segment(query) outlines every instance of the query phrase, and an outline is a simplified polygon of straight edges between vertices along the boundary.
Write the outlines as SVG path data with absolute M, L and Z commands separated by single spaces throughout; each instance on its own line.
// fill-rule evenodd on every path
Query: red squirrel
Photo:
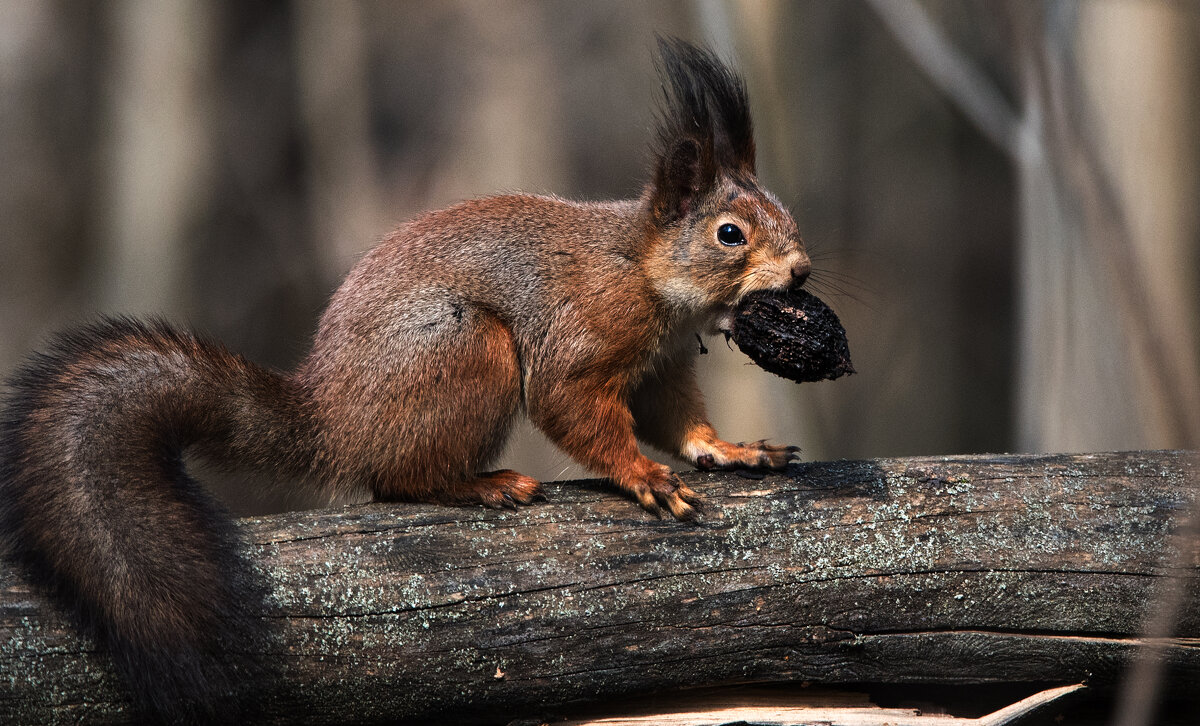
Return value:
M 477 199 L 420 215 L 392 232 L 353 268 L 322 315 L 311 353 L 293 373 L 277 373 L 164 323 L 111 318 L 60 336 L 10 380 L 0 431 L 0 530 L 15 558 L 73 609 L 106 647 L 146 712 L 170 720 L 203 719 L 239 679 L 224 650 L 254 627 L 246 574 L 228 515 L 183 470 L 185 449 L 215 463 L 340 492 L 368 492 L 377 500 L 516 507 L 541 496 L 538 481 L 510 470 L 489 471 L 520 412 L 576 461 L 605 476 L 647 510 L 691 518 L 701 498 L 664 467 L 639 452 L 638 440 L 704 468 L 785 467 L 798 449 L 761 442 L 745 445 L 723 442 L 708 421 L 695 378 L 696 333 L 727 329 L 734 307 L 749 292 L 803 284 L 811 265 L 791 214 L 757 181 L 751 119 L 743 81 L 711 52 L 678 40 L 659 40 L 665 100 L 659 119 L 652 177 L 635 200 L 578 203 L 554 197 L 516 194 Z

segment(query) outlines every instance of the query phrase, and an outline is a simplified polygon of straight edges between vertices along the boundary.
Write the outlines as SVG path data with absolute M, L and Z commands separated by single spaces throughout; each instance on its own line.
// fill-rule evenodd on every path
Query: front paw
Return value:
M 688 486 L 666 466 L 647 461 L 647 466 L 639 475 L 630 479 L 618 480 L 618 484 L 624 489 L 632 494 L 642 507 L 656 516 L 661 518 L 664 507 L 678 520 L 691 520 L 695 518 L 703 501 L 702 497 Z
M 792 461 L 798 458 L 800 447 L 772 445 L 763 440 L 747 444 L 742 443 L 734 444 L 717 440 L 712 442 L 698 443 L 689 446 L 688 457 L 697 468 L 704 470 L 749 468 L 779 470 L 783 469 Z

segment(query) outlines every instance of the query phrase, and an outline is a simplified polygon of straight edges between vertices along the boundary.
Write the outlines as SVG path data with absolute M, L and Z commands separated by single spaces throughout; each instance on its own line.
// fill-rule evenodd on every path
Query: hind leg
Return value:
M 512 334 L 498 318 L 443 289 L 416 291 L 390 308 L 391 316 L 377 321 L 379 336 L 345 341 L 352 346 L 364 346 L 350 353 L 352 361 L 369 360 L 369 371 L 356 370 L 340 379 L 346 391 L 331 391 L 327 405 L 340 407 L 352 424 L 339 429 L 341 453 L 365 468 L 362 475 L 377 500 L 423 501 L 447 504 L 481 503 L 501 507 L 510 502 L 529 503 L 538 492 L 537 481 L 511 472 L 484 473 L 502 450 L 521 401 L 521 374 Z
M 538 499 L 544 499 L 540 484 L 537 480 L 514 471 L 505 469 L 481 474 L 461 483 L 447 492 L 447 496 L 439 502 L 452 505 L 481 503 L 488 507 L 516 509 L 518 505 L 527 505 Z

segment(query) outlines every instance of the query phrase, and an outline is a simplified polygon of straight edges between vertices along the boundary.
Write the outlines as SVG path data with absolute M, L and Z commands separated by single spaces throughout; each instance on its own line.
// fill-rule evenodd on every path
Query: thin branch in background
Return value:
M 993 712 L 977 717 L 955 717 L 940 713 L 924 713 L 919 709 L 907 707 L 897 708 L 863 704 L 842 705 L 845 696 L 839 694 L 829 697 L 829 704 L 822 704 L 819 695 L 803 705 L 791 703 L 796 700 L 791 694 L 738 696 L 731 705 L 719 695 L 690 697 L 687 710 L 661 711 L 644 715 L 631 715 L 563 722 L 559 726 L 707 726 L 720 723 L 751 723 L 760 726 L 790 726 L 794 724 L 841 724 L 845 726 L 1008 726 L 1017 724 L 1033 713 L 1061 698 L 1084 688 L 1081 683 L 1044 690 Z
M 952 99 L 987 138 L 1014 158 L 1018 156 L 1019 115 L 1005 99 L 997 87 L 961 52 L 956 48 L 937 27 L 926 11 L 916 1 L 886 0 L 867 0 L 893 36 L 939 88 Z

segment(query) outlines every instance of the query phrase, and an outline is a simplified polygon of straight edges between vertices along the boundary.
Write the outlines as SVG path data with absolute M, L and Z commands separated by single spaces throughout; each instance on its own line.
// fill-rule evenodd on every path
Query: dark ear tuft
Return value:
M 733 175 L 753 175 L 755 171 L 755 151 L 751 119 L 744 82 L 711 51 L 679 39 L 659 37 L 660 71 L 663 82 L 665 102 L 659 118 L 654 185 L 654 211 L 660 222 L 667 223 L 688 213 L 695 196 L 707 190 L 721 172 Z

